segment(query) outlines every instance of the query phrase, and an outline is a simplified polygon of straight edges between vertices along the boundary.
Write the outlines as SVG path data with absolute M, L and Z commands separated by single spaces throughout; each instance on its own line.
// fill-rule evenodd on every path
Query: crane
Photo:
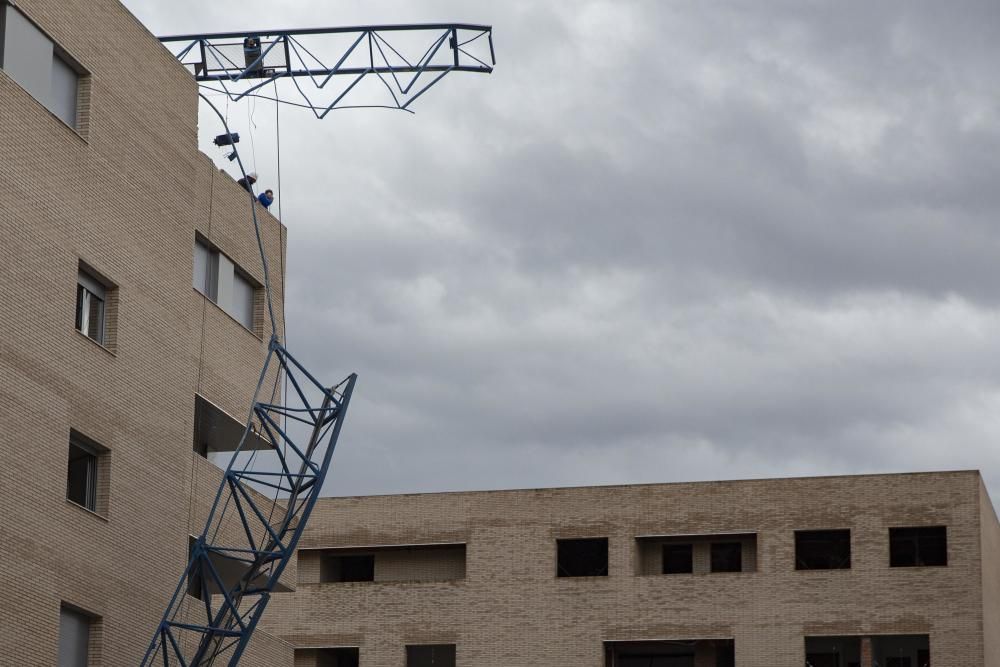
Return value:
M 356 373 L 330 387 L 320 382 L 286 349 L 278 330 L 271 294 L 270 276 L 253 194 L 249 191 L 250 209 L 263 268 L 264 288 L 271 333 L 267 351 L 240 442 L 227 467 L 202 533 L 192 543 L 188 562 L 142 660 L 141 667 L 206 667 L 213 664 L 238 665 L 270 598 L 293 555 L 326 478 L 357 379 Z M 491 73 L 495 64 L 491 26 L 442 23 L 254 31 L 160 37 L 165 46 L 182 46 L 175 54 L 204 89 L 224 95 L 233 102 L 254 96 L 307 108 L 320 120 L 336 109 L 380 107 L 408 111 L 415 100 L 451 72 Z M 217 143 L 230 146 L 244 180 L 248 175 L 225 117 L 203 92 L 198 93 L 218 117 L 225 131 Z M 384 103 L 354 103 L 353 98 L 365 79 L 377 79 L 386 97 Z M 290 80 L 300 101 L 292 102 L 278 97 L 278 81 Z M 272 451 L 278 463 L 270 469 L 257 469 L 257 451 Z M 266 95 L 268 84 L 273 85 L 273 98 Z M 417 44 L 419 56 L 407 51 Z M 287 391 L 278 391 L 283 380 Z

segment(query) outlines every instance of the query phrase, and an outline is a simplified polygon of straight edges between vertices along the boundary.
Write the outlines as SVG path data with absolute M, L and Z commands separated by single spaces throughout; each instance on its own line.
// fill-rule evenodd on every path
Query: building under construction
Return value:
M 198 82 L 117 0 L 0 0 L 0 225 L 2 229 L 0 384 L 3 400 L 5 465 L 0 468 L 0 557 L 8 572 L 0 607 L 0 665 L 122 667 L 140 664 L 214 504 L 225 472 L 211 461 L 240 445 L 271 335 L 263 265 L 244 190 L 197 148 Z M 302 667 L 732 667 L 1000 667 L 1000 526 L 978 472 L 937 473 L 320 499 L 239 664 Z M 256 212 L 271 290 L 276 336 L 282 336 L 285 228 L 260 206 Z M 180 592 L 194 607 L 220 592 L 190 579 Z M 164 655 L 162 664 L 184 664 Z

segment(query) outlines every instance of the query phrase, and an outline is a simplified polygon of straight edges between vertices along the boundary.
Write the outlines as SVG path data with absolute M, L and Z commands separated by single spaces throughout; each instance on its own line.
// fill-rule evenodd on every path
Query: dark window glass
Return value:
M 406 667 L 456 667 L 456 645 L 412 645 L 406 647 Z
M 738 542 L 711 543 L 711 572 L 738 572 L 742 571 L 742 544 Z
M 374 554 L 362 555 L 326 556 L 321 564 L 321 582 L 357 582 L 374 581 Z
M 557 577 L 567 577 L 608 576 L 608 538 L 589 538 L 587 539 L 571 539 L 557 540 Z
M 795 532 L 796 564 L 796 570 L 835 569 L 849 569 L 851 564 L 850 530 L 822 530 L 820 531 L 799 531 Z
M 204 588 L 205 580 L 200 566 L 193 569 L 187 575 L 187 594 L 197 599 L 202 600 L 206 599 Z M 192 557 L 196 540 L 193 536 L 189 536 L 189 547 L 188 556 L 189 562 Z
M 917 667 L 930 667 L 930 655 L 929 650 L 922 649 L 918 650 L 917 659 Z
M 88 448 L 76 442 L 70 442 L 69 448 L 67 482 L 67 499 L 92 511 L 96 511 L 97 456 Z
M 890 565 L 894 567 L 947 566 L 947 529 L 943 527 L 890 528 Z
M 886 667 L 912 667 L 911 658 L 906 656 L 900 657 L 886 657 Z
M 663 574 L 670 574 L 693 573 L 693 550 L 691 544 L 663 544 L 663 566 L 662 570 Z
M 358 647 L 343 647 L 337 648 L 322 649 L 317 652 L 317 659 L 316 663 L 317 667 L 359 667 L 360 652 Z

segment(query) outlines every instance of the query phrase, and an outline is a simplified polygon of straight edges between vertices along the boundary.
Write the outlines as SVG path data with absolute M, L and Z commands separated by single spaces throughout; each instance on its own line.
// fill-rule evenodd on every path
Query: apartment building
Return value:
M 0 664 L 16 666 L 138 665 L 187 561 L 190 535 L 199 535 L 223 473 L 206 456 L 231 449 L 241 433 L 271 334 L 262 310 L 262 269 L 245 191 L 197 150 L 197 85 L 166 49 L 115 0 L 0 0 L 0 305 L 0 384 L 4 463 L 0 468 L 0 558 L 8 575 L 0 602 Z M 279 222 L 261 209 L 260 214 L 279 315 L 285 235 Z M 259 629 L 244 664 L 291 665 L 292 648 Z
M 1000 667 L 1000 526 L 978 472 L 947 472 L 935 473 L 334 498 L 320 500 L 300 545 L 297 591 L 273 602 L 271 631 L 295 647 L 295 667 L 448 667 L 452 666 L 641 667 L 922 667 Z
M 138 665 L 187 558 L 190 536 L 200 533 L 222 474 L 210 459 L 231 450 L 241 431 L 270 333 L 263 315 L 261 266 L 244 191 L 197 149 L 197 86 L 187 71 L 115 0 L 0 0 L 0 328 L 0 384 L 5 458 L 0 470 L 0 558 L 8 572 L 0 607 L 0 665 L 89 667 Z M 284 588 L 296 591 L 275 595 L 242 663 L 262 667 L 592 666 L 617 667 L 874 667 L 1000 667 L 1000 528 L 978 472 L 432 494 L 323 499 L 317 507 Z M 268 213 L 258 210 L 280 317 L 285 230 Z

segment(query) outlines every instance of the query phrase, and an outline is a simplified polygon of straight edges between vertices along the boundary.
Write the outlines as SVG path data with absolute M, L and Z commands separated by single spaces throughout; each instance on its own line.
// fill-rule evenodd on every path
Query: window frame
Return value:
M 261 334 L 259 330 L 261 317 L 258 306 L 258 292 L 264 287 L 251 274 L 224 252 L 200 233 L 196 232 L 193 254 L 192 288 L 214 304 L 244 328 L 259 338 Z M 248 294 L 241 290 L 248 298 L 248 309 L 249 323 L 243 319 L 243 314 L 237 303 L 237 290 L 236 285 L 241 282 L 250 289 Z M 207 252 L 207 260 L 205 264 L 206 276 L 202 287 L 195 283 L 200 263 L 198 257 L 198 252 Z
M 709 546 L 709 573 L 739 573 L 743 572 L 743 543 L 739 541 L 712 541 Z M 722 562 L 717 569 L 717 550 L 724 548 L 731 548 L 735 546 L 735 562 L 736 564 L 735 569 L 727 569 L 722 567 Z
M 661 545 L 661 574 L 666 575 L 673 575 L 694 574 L 694 544 L 689 542 L 677 543 L 666 542 Z M 679 550 L 681 549 L 685 550 L 687 558 L 687 569 L 683 570 L 668 570 L 668 550 Z
M 85 123 L 81 123 L 81 109 L 89 94 L 89 86 L 85 84 L 90 74 L 70 53 L 20 7 L 6 0 L 0 0 L 0 70 L 48 111 L 83 139 L 86 132 Z M 20 18 L 32 26 L 47 43 L 51 58 L 47 71 L 46 90 L 38 89 L 38 81 L 33 82 L 25 81 L 12 73 L 8 67 L 6 36 L 8 11 L 16 11 Z M 54 71 L 58 63 L 72 74 L 74 86 L 72 109 L 67 109 L 69 117 L 64 116 L 60 111 L 61 106 L 56 101 L 55 80 Z
M 67 477 L 65 493 L 65 501 L 106 520 L 108 508 L 110 473 L 110 450 L 72 428 L 71 428 L 67 445 Z M 74 448 L 87 457 L 83 495 L 83 502 L 71 496 L 71 478 Z
M 935 525 L 931 526 L 902 526 L 889 528 L 889 564 L 891 568 L 934 567 L 947 567 L 949 563 L 948 534 L 946 525 Z M 942 543 L 939 547 L 942 549 L 943 561 L 939 562 L 926 562 L 931 559 L 922 558 L 922 552 L 926 553 L 930 548 L 926 543 L 921 549 L 922 541 L 928 539 L 941 539 Z M 913 552 L 913 563 L 902 563 L 894 548 L 896 544 L 903 541 L 911 543 Z M 927 535 L 928 531 L 941 531 L 941 536 Z M 911 535 L 900 534 L 905 531 L 913 534 Z
M 107 320 L 109 295 L 111 288 L 81 264 L 78 268 L 77 277 L 77 288 L 75 322 L 75 327 L 77 331 L 100 345 L 104 346 L 107 335 Z M 98 304 L 98 309 L 96 315 L 97 323 L 94 335 L 90 333 L 90 320 L 93 315 L 90 308 L 84 308 L 85 303 L 92 300 Z
M 451 643 L 437 643 L 433 644 L 409 644 L 405 645 L 405 663 L 406 667 L 421 667 L 414 661 L 419 660 L 426 660 L 425 656 L 414 656 L 411 654 L 429 649 L 431 653 L 429 664 L 433 667 L 439 665 L 443 667 L 454 667 L 457 663 L 457 644 Z M 446 662 L 439 661 L 436 653 L 441 650 L 448 654 L 450 648 L 450 655 L 441 656 Z
M 556 578 L 563 579 L 586 578 L 593 578 L 606 577 L 610 576 L 610 542 L 608 537 L 587 537 L 583 538 L 556 538 Z M 565 562 L 561 556 L 561 547 L 573 543 L 585 543 L 583 542 L 596 543 L 603 542 L 604 550 L 604 563 L 603 572 L 584 574 L 570 574 L 565 566 Z
M 837 528 L 835 529 L 807 529 L 794 531 L 794 562 L 796 571 L 814 571 L 847 570 L 852 569 L 853 545 L 853 531 L 849 528 Z M 800 539 L 809 535 L 817 536 L 823 534 L 835 534 L 838 533 L 847 533 L 847 547 L 846 560 L 842 560 L 841 565 L 831 565 L 820 567 L 807 567 L 803 563 L 799 553 L 800 545 Z M 829 555 L 829 563 L 834 563 L 834 554 Z
M 86 666 L 97 662 L 97 657 L 92 649 L 94 644 L 94 633 L 99 629 L 100 617 L 63 601 L 60 605 L 60 620 L 57 644 L 57 654 L 59 661 L 58 665 L 73 664 Z M 64 617 L 83 622 L 85 631 L 81 633 L 85 638 L 84 654 L 81 661 L 78 656 L 67 656 L 63 653 L 66 645 L 64 630 Z

